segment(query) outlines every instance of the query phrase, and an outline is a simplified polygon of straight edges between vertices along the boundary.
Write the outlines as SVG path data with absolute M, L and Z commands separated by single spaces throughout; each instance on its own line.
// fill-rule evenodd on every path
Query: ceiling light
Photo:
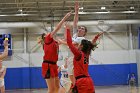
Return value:
M 79 10 L 83 10 L 85 8 L 81 7 L 80 6 Z
M 79 14 L 107 14 L 111 12 L 85 12 L 81 11 L 83 12 L 79 12 Z
M 138 11 L 122 11 L 124 12 L 120 12 L 123 13 L 138 13 Z
M 17 10 L 20 12 L 22 12 L 22 9 Z
M 10 15 L 0 15 L 0 17 L 9 16 L 34 16 L 36 14 L 14 14 Z
M 105 7 L 101 7 L 101 10 L 105 10 L 107 8 Z
M 15 16 L 28 16 L 30 14 L 24 14 L 20 13 L 22 14 L 15 14 Z
M 134 7 L 130 7 L 131 10 L 135 8 Z
M 0 15 L 0 17 L 6 16 L 8 15 Z
M 138 11 L 124 11 L 120 12 L 122 11 L 118 12 L 114 12 L 106 11 L 104 12 L 79 12 L 79 14 L 119 14 L 119 13 L 123 14 L 127 14 L 128 12 L 128 14 L 133 13 L 138 13 Z

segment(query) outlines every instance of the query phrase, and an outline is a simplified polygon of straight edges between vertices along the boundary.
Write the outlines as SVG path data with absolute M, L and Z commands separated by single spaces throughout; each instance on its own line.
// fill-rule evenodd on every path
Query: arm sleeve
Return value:
M 100 35 L 99 33 L 98 35 L 96 35 L 92 41 L 93 43 L 97 43 L 96 42 L 98 39 Z
M 76 57 L 80 55 L 81 54 L 79 50 L 72 44 L 72 40 L 70 32 L 70 29 L 67 29 L 67 43 L 69 47 L 72 52 Z
M 46 34 L 45 41 L 44 40 L 45 44 L 48 44 L 52 42 L 53 41 L 53 37 L 52 39 L 51 34 L 48 34 L 47 36 Z

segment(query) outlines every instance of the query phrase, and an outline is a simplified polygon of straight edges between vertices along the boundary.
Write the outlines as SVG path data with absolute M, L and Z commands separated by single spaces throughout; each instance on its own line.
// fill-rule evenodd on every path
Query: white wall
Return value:
M 90 65 L 91 64 L 95 64 L 99 65 L 100 64 L 125 64 L 132 63 L 136 63 L 136 55 L 135 50 L 118 50 L 120 51 L 116 50 L 118 51 L 114 50 L 116 51 L 96 51 L 92 52 L 91 57 L 92 57 Z
M 26 37 L 27 41 L 26 42 L 27 48 L 27 52 L 29 52 L 31 51 L 35 53 L 42 52 L 42 48 L 41 47 L 37 45 L 37 37 L 41 35 L 45 30 L 38 27 L 33 27 L 35 28 L 22 29 L 24 28 L 18 28 L 0 29 L 0 33 L 11 33 L 13 38 L 12 37 L 13 45 L 13 49 L 15 53 L 22 53 L 24 48 L 24 40 L 25 36 L 24 35 L 24 31 L 26 31 Z M 105 33 L 101 38 L 100 42 L 99 47 L 97 50 L 97 51 L 108 50 L 127 50 L 129 47 L 129 43 L 128 30 L 128 26 L 126 25 L 112 25 L 110 29 L 109 28 L 109 33 Z M 91 40 L 95 35 L 98 32 L 100 32 L 100 28 L 99 30 L 98 27 L 94 25 L 95 26 L 88 26 L 87 25 L 88 31 L 86 38 Z M 138 40 L 137 37 L 137 33 L 134 33 L 136 29 L 137 28 L 133 28 L 132 30 L 133 34 L 133 43 L 134 49 L 136 49 L 138 45 L 137 44 Z M 64 30 L 63 26 L 59 33 L 60 36 L 63 36 Z M 62 49 L 63 51 L 63 48 Z
M 129 51 L 127 50 L 121 50 L 119 51 L 96 51 L 92 52 L 91 56 L 90 57 L 90 65 L 95 64 L 95 65 L 106 64 L 121 64 L 136 63 L 136 51 L 134 50 Z M 4 65 L 11 68 L 20 67 L 41 67 L 41 64 L 43 60 L 42 61 L 43 57 L 43 53 L 33 53 L 29 54 L 19 53 L 14 53 L 11 57 L 6 60 L 5 59 Z M 59 55 L 60 53 L 58 64 L 59 65 L 63 64 L 64 60 L 64 58 L 68 55 L 67 51 L 60 51 Z
M 129 50 L 129 46 L 128 43 L 129 39 L 128 34 L 128 26 L 126 25 L 112 25 L 112 26 L 109 30 L 110 33 L 105 33 L 101 38 L 100 43 L 98 47 L 95 52 L 93 52 L 90 64 L 112 64 L 129 63 L 129 62 L 133 63 L 138 62 L 138 68 L 140 68 L 140 64 L 139 66 L 140 60 L 140 53 L 139 51 L 135 52 L 135 50 Z M 42 29 L 39 28 L 41 27 L 35 27 L 33 28 L 24 29 L 22 28 L 14 28 L 0 29 L 0 33 L 11 33 L 12 35 L 12 39 L 13 55 L 7 59 L 5 60 L 4 65 L 6 65 L 8 67 L 20 67 L 37 66 L 41 66 L 42 61 L 43 51 L 41 46 L 37 45 L 37 37 L 41 35 L 41 33 L 46 32 Z M 100 30 L 97 26 L 93 25 L 95 26 L 88 26 L 88 32 L 86 38 L 91 40 Z M 137 28 L 139 25 L 138 26 L 134 26 L 132 27 L 133 43 L 134 49 L 138 49 Z M 63 46 L 60 46 L 60 50 L 61 54 L 65 54 L 63 56 L 67 56 L 67 48 Z M 27 50 L 26 48 L 27 53 L 24 53 L 24 31 L 26 31 L 26 36 L 27 42 L 26 40 Z M 59 33 L 60 36 L 62 36 L 64 29 L 62 28 Z M 62 60 L 58 62 L 60 63 L 58 64 L 62 64 Z M 60 56 L 61 60 L 62 58 L 62 56 Z M 91 61 L 94 60 L 94 62 Z M 140 73 L 139 76 L 140 78 Z

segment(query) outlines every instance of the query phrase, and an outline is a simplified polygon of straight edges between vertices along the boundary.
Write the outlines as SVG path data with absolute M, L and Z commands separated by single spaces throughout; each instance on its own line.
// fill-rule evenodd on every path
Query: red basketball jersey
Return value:
M 44 46 L 44 60 L 46 60 L 56 62 L 58 61 L 58 56 L 59 46 L 57 42 L 51 37 L 50 38 L 50 34 L 45 37 Z

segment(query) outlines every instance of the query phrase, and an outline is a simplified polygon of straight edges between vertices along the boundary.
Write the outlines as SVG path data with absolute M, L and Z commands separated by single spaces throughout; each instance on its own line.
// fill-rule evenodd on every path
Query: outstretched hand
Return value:
M 72 12 L 71 10 L 70 12 L 69 12 L 65 15 L 65 19 L 69 18 L 71 16 Z
M 97 34 L 92 41 L 92 44 L 95 45 L 96 43 L 96 42 L 104 32 L 101 32 Z
M 64 26 L 66 29 L 70 29 L 71 25 L 70 26 L 70 22 L 66 21 L 68 22 L 65 22 Z
M 79 4 L 77 0 L 75 3 L 75 13 L 77 11 L 78 13 L 79 9 Z
M 101 32 L 97 34 L 99 35 L 97 36 L 101 36 L 104 32 Z
M 8 40 L 4 40 L 4 47 L 8 46 Z
M 72 13 L 73 12 L 68 12 L 64 17 L 57 25 L 55 29 L 51 32 L 51 36 L 52 38 L 54 34 L 59 31 L 64 22 L 68 19 L 66 18 L 69 18 Z

